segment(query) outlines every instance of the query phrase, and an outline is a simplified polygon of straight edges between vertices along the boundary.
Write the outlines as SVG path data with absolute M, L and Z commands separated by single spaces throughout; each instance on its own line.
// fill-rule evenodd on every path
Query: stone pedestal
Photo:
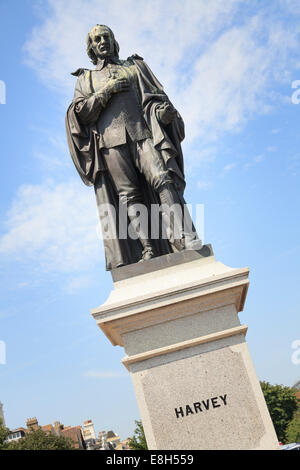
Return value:
M 232 269 L 215 260 L 211 248 L 208 244 L 199 251 L 187 251 L 120 268 L 113 271 L 114 289 L 106 303 L 92 312 L 99 326 L 113 345 L 123 346 L 126 353 L 123 363 L 130 373 L 132 378 L 149 449 L 174 449 L 178 450 L 207 449 L 278 449 L 278 442 L 248 350 L 245 340 L 247 326 L 239 324 L 238 312 L 243 309 L 248 287 L 248 268 Z

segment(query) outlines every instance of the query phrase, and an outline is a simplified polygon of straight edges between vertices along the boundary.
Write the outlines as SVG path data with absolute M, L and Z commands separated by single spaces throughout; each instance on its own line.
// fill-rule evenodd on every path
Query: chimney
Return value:
M 59 422 L 60 421 L 55 421 L 54 424 L 55 433 L 58 435 L 61 435 L 61 431 L 64 429 L 64 425 Z
M 36 417 L 31 418 L 27 419 L 26 425 L 27 423 L 27 427 L 30 431 L 34 431 L 38 429 L 39 429 L 38 421 Z

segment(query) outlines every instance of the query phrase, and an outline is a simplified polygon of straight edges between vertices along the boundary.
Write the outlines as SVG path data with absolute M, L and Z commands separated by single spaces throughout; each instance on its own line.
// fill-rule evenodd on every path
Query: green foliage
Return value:
M 279 441 L 286 444 L 288 441 L 287 432 L 287 428 L 298 406 L 298 402 L 294 388 L 278 385 L 272 385 L 267 382 L 261 382 L 262 389 L 277 435 Z
M 136 450 L 148 450 L 147 444 L 143 427 L 142 422 L 141 420 L 136 420 L 135 422 L 136 426 L 133 437 L 129 439 L 129 440 L 128 444 L 131 449 Z
M 290 443 L 296 442 L 300 443 L 300 404 L 297 409 L 291 422 L 288 424 L 286 434 L 287 438 L 287 442 Z
M 7 450 L 74 450 L 74 446 L 71 440 L 67 438 L 50 433 L 46 433 L 41 429 L 29 432 L 25 437 L 13 442 L 9 443 L 6 447 Z
M 5 441 L 9 434 L 9 429 L 4 426 L 3 425 L 1 418 L 0 420 L 0 450 L 4 450 L 7 448 L 7 444 L 3 441 Z

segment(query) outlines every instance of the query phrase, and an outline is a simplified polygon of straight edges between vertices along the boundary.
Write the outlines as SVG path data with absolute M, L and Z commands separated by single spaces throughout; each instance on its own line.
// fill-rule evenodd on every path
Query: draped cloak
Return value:
M 95 93 L 91 78 L 91 71 L 86 69 L 80 69 L 73 74 L 78 76 L 75 96 L 67 111 L 66 120 L 67 137 L 70 153 L 76 168 L 84 183 L 89 186 L 94 185 L 101 223 L 106 261 L 106 269 L 110 270 L 120 266 L 138 262 L 142 255 L 142 247 L 139 241 L 129 237 L 123 238 L 118 236 L 108 237 L 104 233 L 104 226 L 107 222 L 101 214 L 101 207 L 110 204 L 114 206 L 116 217 L 114 221 L 117 235 L 120 229 L 119 206 L 119 199 L 114 186 L 112 177 L 108 172 L 101 154 L 100 138 L 96 122 L 85 124 L 81 122 L 75 108 L 78 103 Z M 183 157 L 181 147 L 181 142 L 184 138 L 184 123 L 178 111 L 174 120 L 168 126 L 162 126 L 157 118 L 156 109 L 162 102 L 169 101 L 161 85 L 143 59 L 136 54 L 126 59 L 135 65 L 137 74 L 138 90 L 141 101 L 143 116 L 147 125 L 151 132 L 154 146 L 160 153 L 167 167 L 177 190 L 178 200 L 183 207 L 185 203 L 183 196 L 185 185 Z M 160 204 L 159 197 L 146 181 L 143 175 L 137 171 L 144 203 L 148 207 L 149 221 L 149 234 L 151 229 L 150 210 L 151 204 Z M 166 238 L 160 238 L 152 241 L 156 253 L 160 255 L 171 253 L 175 250 Z M 102 119 L 100 114 L 98 119 Z

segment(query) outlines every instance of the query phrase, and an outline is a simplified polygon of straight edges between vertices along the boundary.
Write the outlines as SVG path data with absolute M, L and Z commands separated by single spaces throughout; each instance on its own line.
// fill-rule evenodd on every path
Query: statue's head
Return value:
M 87 37 L 87 53 L 93 63 L 95 66 L 100 58 L 102 60 L 112 55 L 119 58 L 119 46 L 117 42 L 112 31 L 108 26 L 98 24 L 92 28 Z

